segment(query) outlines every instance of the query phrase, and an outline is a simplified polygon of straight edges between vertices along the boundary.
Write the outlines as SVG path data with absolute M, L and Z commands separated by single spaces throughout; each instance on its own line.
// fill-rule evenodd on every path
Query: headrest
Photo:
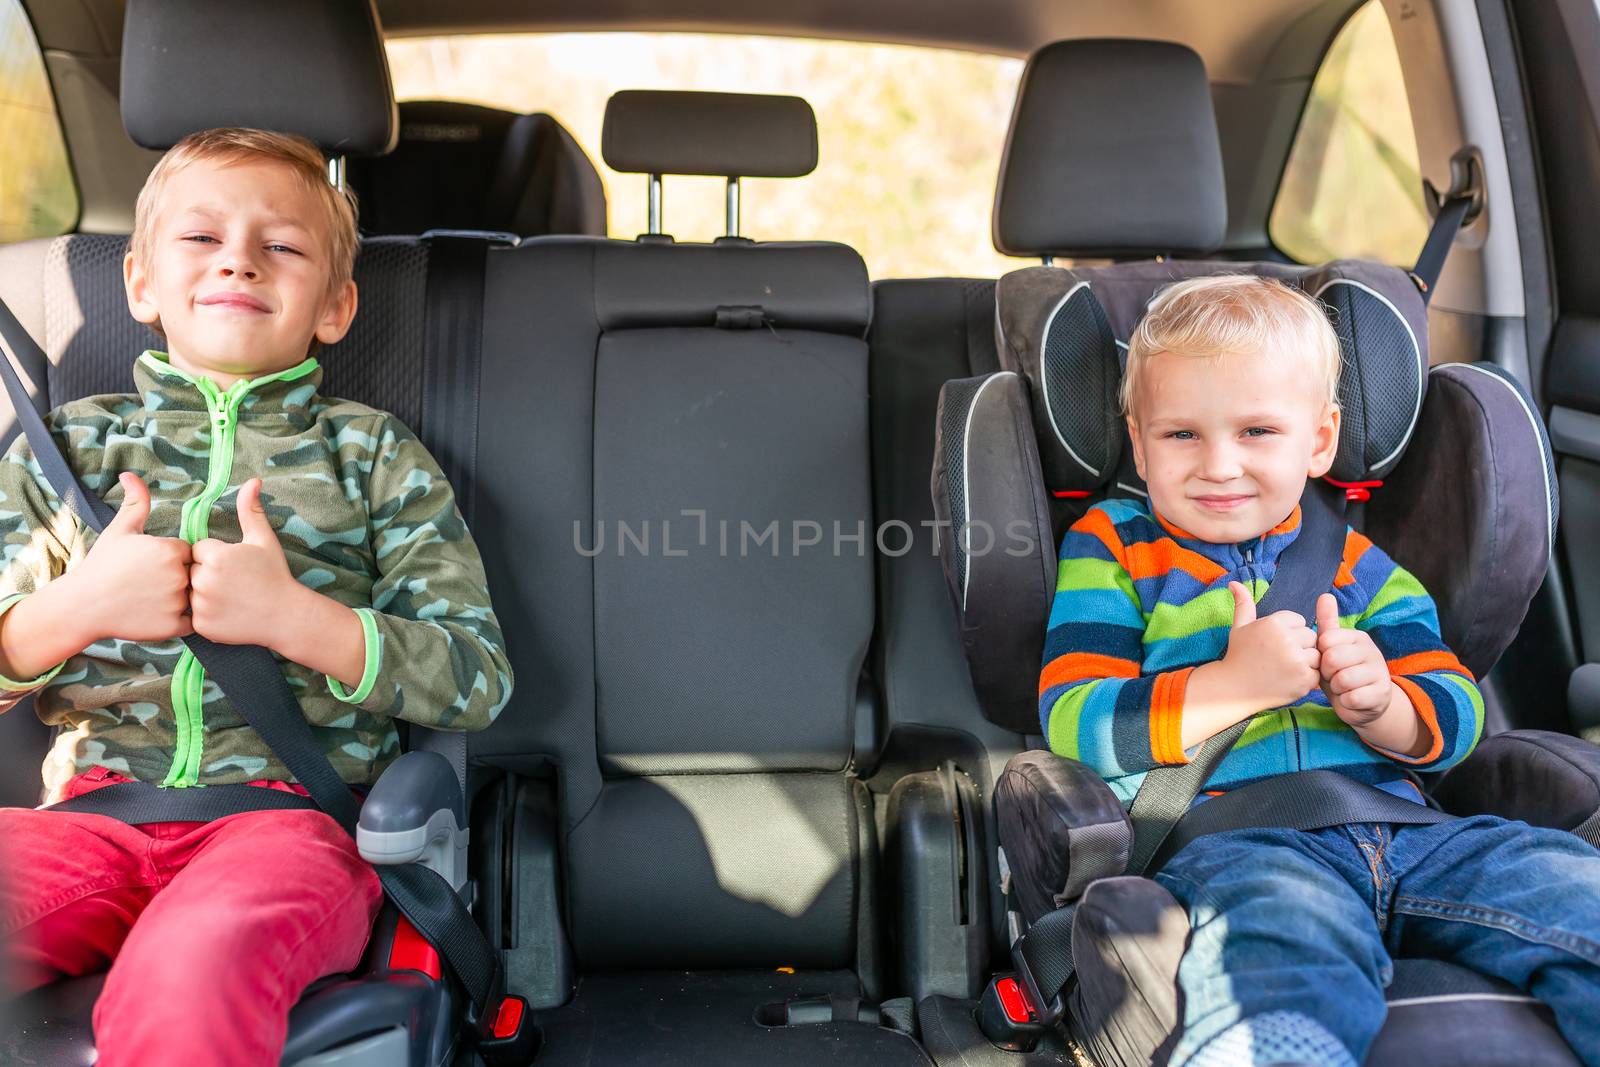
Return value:
M 1062 41 L 1044 47 L 1029 59 L 1021 80 L 998 179 L 993 220 L 993 245 L 1005 254 L 1094 258 L 1208 252 L 1223 242 L 1227 219 L 1223 168 L 1209 84 L 1200 56 L 1184 46 L 1167 42 L 1107 39 Z
M 417 234 L 432 229 L 504 231 L 523 236 L 554 234 L 604 235 L 606 228 L 605 192 L 597 170 L 568 131 L 548 114 L 526 114 L 452 101 L 410 101 L 399 104 L 399 140 L 393 152 L 381 158 L 351 162 L 346 174 L 357 195 L 363 232 L 371 234 Z
M 393 147 L 397 122 L 387 59 L 373 0 L 274 0 L 270 3 L 219 3 L 215 0 L 129 0 L 125 19 L 120 89 L 123 120 L 130 138 L 146 148 L 165 149 L 191 132 L 223 126 L 253 127 L 306 136 L 330 155 L 380 155 Z
M 751 330 L 797 329 L 863 336 L 871 318 L 871 294 L 865 266 L 859 254 L 845 245 L 823 242 L 753 242 L 736 240 L 709 244 L 658 245 L 616 241 L 595 244 L 595 316 L 603 330 L 704 327 Z
M 1004 275 L 997 285 L 997 342 L 1001 365 L 1029 378 L 1043 474 L 1051 491 L 1097 492 L 1117 475 L 1125 432 L 1116 399 L 1127 341 L 1151 300 L 1166 286 L 1188 278 L 1220 273 L 1246 272 L 1277 279 L 1302 289 L 1325 305 L 1340 343 L 1342 361 L 1339 390 L 1342 411 L 1340 447 L 1328 477 L 1349 483 L 1383 478 L 1399 461 L 1420 415 L 1428 368 L 1425 306 L 1415 285 L 1402 270 L 1366 261 L 1338 260 L 1318 267 L 1202 261 L 1140 262 L 1084 269 L 1030 268 Z
M 816 119 L 810 105 L 801 97 L 678 91 L 618 91 L 608 101 L 603 124 L 602 155 L 609 167 L 627 173 L 756 177 L 798 177 L 812 172 L 818 160 Z

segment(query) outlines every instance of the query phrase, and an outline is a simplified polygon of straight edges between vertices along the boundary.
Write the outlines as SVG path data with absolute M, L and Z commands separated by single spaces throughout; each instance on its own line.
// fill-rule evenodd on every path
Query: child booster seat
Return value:
M 1341 448 L 1330 477 L 1349 499 L 1348 518 L 1420 579 L 1437 600 L 1444 638 L 1479 678 L 1508 645 L 1546 571 L 1556 512 L 1550 452 L 1534 408 L 1512 378 L 1489 364 L 1447 364 L 1428 370 L 1425 306 L 1417 285 L 1400 269 L 1347 260 L 1313 268 L 1271 264 L 1156 260 L 1082 269 L 1031 268 L 1006 276 L 996 290 L 1001 373 L 949 383 L 941 397 L 933 483 L 936 510 L 952 527 L 941 548 L 976 690 L 989 717 L 1016 730 L 1037 731 L 1037 684 L 1060 533 L 1096 498 L 1143 493 L 1128 461 L 1116 398 L 1127 337 L 1159 289 L 1183 278 L 1238 270 L 1278 278 L 1317 297 L 1330 309 L 1343 352 Z M 1024 73 L 996 204 L 996 244 L 1013 253 L 1090 257 L 1206 251 L 1222 237 L 1221 172 L 1203 67 L 1187 48 L 1150 42 L 1074 41 L 1043 49 Z M 1100 1063 L 1144 1063 L 1161 1057 L 1178 1022 L 1176 973 L 1188 922 L 1169 894 L 1128 866 L 1138 846 L 1131 816 L 1093 770 L 1045 751 L 1013 758 L 995 791 L 1001 845 L 1011 863 L 1013 955 L 1041 1020 L 1061 1017 Z M 1472 973 L 1440 962 L 1397 960 L 1389 1022 L 1371 1052 L 1370 1063 L 1575 1063 L 1541 1005 Z M 1560 735 L 1515 730 L 1487 740 L 1432 791 L 1455 814 L 1485 811 L 1594 835 L 1600 800 L 1600 750 Z M 1271 825 L 1280 797 L 1256 805 L 1239 789 L 1235 817 Z M 989 531 L 1020 533 L 1037 551 L 981 551 Z M 1343 794 L 1329 797 L 1322 825 L 1363 817 Z M 1183 819 L 1155 859 L 1158 863 L 1199 830 Z M 1331 493 L 1316 487 L 1304 498 L 1309 512 Z M 1073 192 L 1073 201 L 1043 199 L 1050 188 Z M 1414 804 L 1415 821 L 1444 817 Z M 1030 210 L 1015 210 L 1020 189 Z

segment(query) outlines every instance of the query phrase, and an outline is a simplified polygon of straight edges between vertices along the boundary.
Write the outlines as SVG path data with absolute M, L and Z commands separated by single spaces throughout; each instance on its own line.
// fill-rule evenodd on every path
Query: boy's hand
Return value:
M 1318 598 L 1316 643 L 1320 656 L 1320 683 L 1334 711 L 1348 725 L 1359 728 L 1373 723 L 1389 709 L 1394 687 L 1385 658 L 1365 630 L 1341 628 L 1333 594 L 1325 593 Z
M 236 505 L 242 536 L 241 543 L 233 544 L 210 538 L 195 543 L 189 581 L 190 604 L 195 632 L 215 642 L 226 644 L 255 644 L 277 649 L 282 635 L 295 624 L 298 603 L 305 588 L 295 580 L 260 501 L 261 479 L 253 478 L 240 487 Z
M 83 647 L 110 636 L 135 641 L 163 641 L 192 633 L 192 624 L 188 615 L 191 553 L 188 543 L 179 538 L 149 536 L 143 532 L 151 507 L 148 487 L 136 474 L 125 472 L 118 478 L 124 490 L 124 501 L 111 522 L 101 532 L 82 564 L 63 575 L 58 584 L 79 606 L 75 613 L 83 629 Z
M 1242 583 L 1230 582 L 1228 587 L 1234 598 L 1234 618 L 1227 649 L 1222 662 L 1233 678 L 1239 694 L 1258 710 L 1276 709 L 1297 702 L 1318 685 L 1319 652 L 1315 635 L 1302 617 L 1293 611 L 1279 611 L 1259 620 L 1256 616 L 1256 606 L 1250 591 Z

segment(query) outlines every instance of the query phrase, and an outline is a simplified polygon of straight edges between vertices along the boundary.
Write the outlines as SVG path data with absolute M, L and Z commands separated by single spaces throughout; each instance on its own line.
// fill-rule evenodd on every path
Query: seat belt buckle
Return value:
M 1065 947 L 1058 944 L 1063 923 L 1070 937 L 1071 922 L 1077 907 L 1074 903 L 1051 914 L 1051 929 L 1044 929 L 1044 920 L 1035 924 L 1011 945 L 1011 961 L 1016 969 L 1013 978 L 1022 991 L 1022 998 L 1034 1022 L 1044 1029 L 1053 1027 L 1065 1015 L 1068 990 L 1074 970 L 1069 958 L 1062 964 L 1057 957 L 1064 947 L 1070 958 L 1070 940 Z M 1045 969 L 1060 973 L 1049 975 L 1048 985 L 1037 971 L 1032 957 L 1041 953 L 1045 956 Z M 1052 968 L 1048 963 L 1052 960 L 1057 961 Z
M 977 1017 L 980 1030 L 991 1043 L 1005 1051 L 1031 1052 L 1048 1028 L 1023 985 L 1014 974 L 1002 974 L 991 979 L 980 999 Z
M 519 995 L 509 994 L 500 999 L 486 1029 L 481 1029 L 476 1046 L 477 1053 L 489 1067 L 509 1067 L 530 1063 L 539 1050 L 542 1035 L 531 1019 L 526 1000 Z

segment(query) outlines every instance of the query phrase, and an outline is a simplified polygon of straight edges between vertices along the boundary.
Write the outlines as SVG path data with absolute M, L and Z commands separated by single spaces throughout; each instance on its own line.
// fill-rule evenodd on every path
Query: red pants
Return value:
M 110 970 L 92 1018 L 101 1067 L 161 1064 L 276 1065 L 281 1057 L 289 1010 L 312 980 L 357 966 L 383 895 L 376 875 L 335 821 L 315 810 L 244 813 L 208 823 L 165 823 L 133 827 L 103 816 L 4 808 L 0 813 L 0 948 L 15 989 L 23 991 L 63 978 Z M 70 782 L 65 796 L 75 796 L 122 779 L 98 769 Z

